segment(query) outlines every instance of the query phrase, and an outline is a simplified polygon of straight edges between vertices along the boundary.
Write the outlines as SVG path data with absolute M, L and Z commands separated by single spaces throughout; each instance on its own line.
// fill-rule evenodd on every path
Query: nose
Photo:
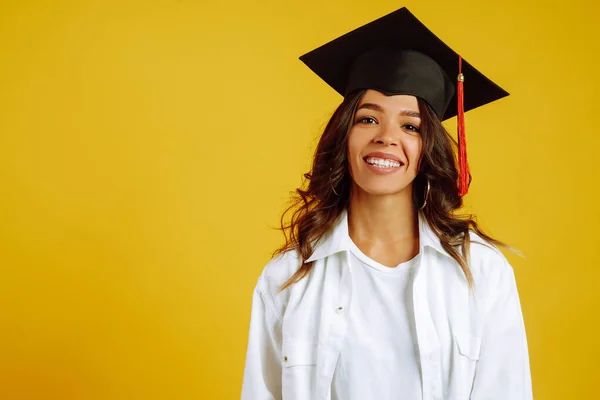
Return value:
M 382 144 L 388 146 L 400 146 L 400 132 L 394 132 L 394 129 L 390 125 L 392 124 L 382 124 L 380 129 L 373 139 L 373 143 Z

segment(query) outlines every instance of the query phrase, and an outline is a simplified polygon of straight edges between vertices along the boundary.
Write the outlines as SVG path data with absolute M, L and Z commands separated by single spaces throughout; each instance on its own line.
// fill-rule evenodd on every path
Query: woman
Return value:
M 519 400 L 532 398 L 527 339 L 513 269 L 496 246 L 502 243 L 484 234 L 470 217 L 456 216 L 469 183 L 464 136 L 463 112 L 508 95 L 465 61 L 463 74 L 473 83 L 463 101 L 461 59 L 404 8 L 345 35 L 301 57 L 309 67 L 345 97 L 333 115 L 318 144 L 306 189 L 298 189 L 298 200 L 287 211 L 295 210 L 289 224 L 282 223 L 287 239 L 260 275 L 254 292 L 242 399 L 488 399 Z M 453 141 L 440 121 L 459 115 L 459 171 L 455 164 Z M 449 77 L 459 72 L 456 85 Z

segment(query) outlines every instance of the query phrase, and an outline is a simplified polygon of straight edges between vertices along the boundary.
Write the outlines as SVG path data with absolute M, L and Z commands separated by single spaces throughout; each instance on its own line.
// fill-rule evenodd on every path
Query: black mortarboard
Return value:
M 421 98 L 431 106 L 441 121 L 458 115 L 459 123 L 459 161 L 461 173 L 460 193 L 465 195 L 470 179 L 466 157 L 466 145 L 464 135 L 463 113 L 506 96 L 509 94 L 478 71 L 436 36 L 407 9 L 404 7 L 341 36 L 301 56 L 300 60 L 334 89 L 343 96 L 359 89 L 375 89 L 388 95 L 407 94 Z M 466 83 L 463 97 L 463 78 Z

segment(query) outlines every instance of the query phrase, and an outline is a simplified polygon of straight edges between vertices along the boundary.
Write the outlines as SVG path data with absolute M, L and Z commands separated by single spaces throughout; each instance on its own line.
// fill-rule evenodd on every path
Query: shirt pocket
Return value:
M 457 350 L 460 355 L 472 361 L 476 361 L 479 360 L 481 344 L 481 340 L 479 337 L 468 334 L 456 334 L 454 338 L 456 345 Z
M 315 342 L 295 340 L 290 340 L 282 342 L 282 367 L 282 400 L 308 400 L 315 398 L 317 357 L 318 344 Z
M 458 334 L 454 336 L 455 348 L 455 359 L 452 374 L 458 380 L 456 383 L 458 392 L 456 398 L 465 399 L 470 398 L 475 376 L 476 367 L 480 354 L 480 347 L 481 339 L 475 336 L 468 334 Z

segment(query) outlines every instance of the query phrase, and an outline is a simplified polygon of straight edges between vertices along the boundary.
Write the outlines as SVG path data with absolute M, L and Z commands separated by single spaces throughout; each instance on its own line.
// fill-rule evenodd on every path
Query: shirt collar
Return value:
M 310 262 L 327 257 L 336 253 L 349 250 L 351 240 L 349 236 L 348 225 L 348 216 L 347 209 L 344 209 L 338 217 L 328 234 L 324 235 L 316 245 L 312 255 L 305 262 Z M 449 253 L 443 248 L 439 239 L 429 225 L 424 215 L 419 211 L 418 213 L 419 227 L 420 251 L 422 252 L 425 246 L 430 247 L 442 254 L 451 257 Z

